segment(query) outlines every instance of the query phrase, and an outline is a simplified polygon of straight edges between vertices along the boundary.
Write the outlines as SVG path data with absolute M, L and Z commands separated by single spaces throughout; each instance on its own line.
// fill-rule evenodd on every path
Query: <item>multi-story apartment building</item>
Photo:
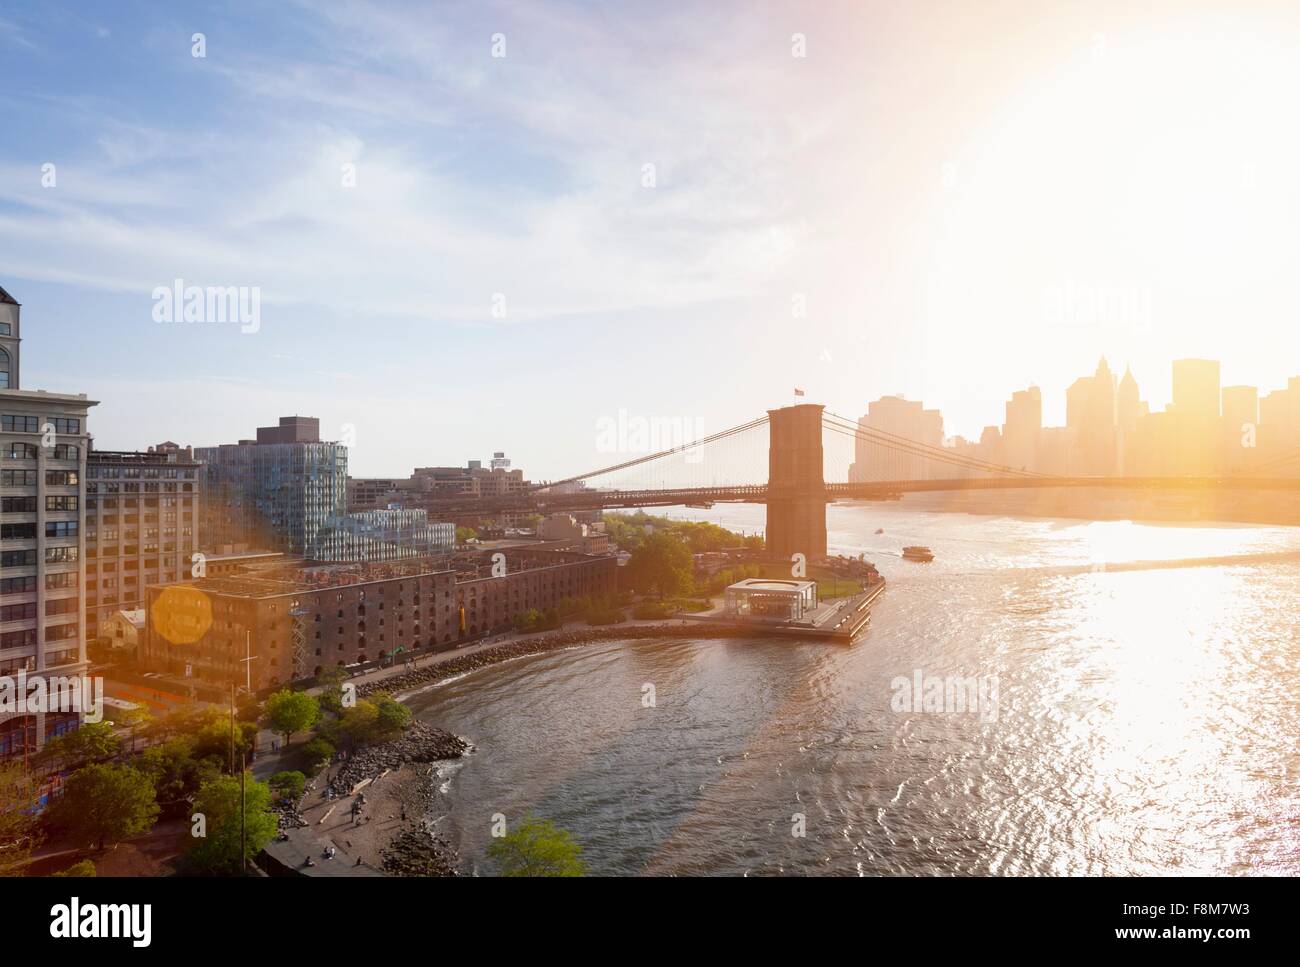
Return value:
M 616 563 L 614 557 L 514 549 L 505 550 L 504 571 L 486 555 L 376 563 L 254 567 L 241 574 L 148 588 L 147 629 L 138 654 L 143 664 L 158 671 L 212 682 L 250 684 L 255 691 L 319 674 L 327 665 L 349 666 L 403 653 L 449 650 L 470 639 L 509 627 L 516 615 L 527 610 L 553 608 L 563 599 L 612 594 L 616 589 Z
M 88 411 L 96 403 L 84 396 L 20 388 L 20 305 L 0 287 L 0 677 L 25 673 L 76 676 L 85 669 L 84 590 L 84 509 Z M 35 711 L 30 714 L 0 713 L 0 759 L 39 749 L 49 738 L 78 727 L 80 712 Z
M 429 522 L 426 510 L 391 508 L 355 512 L 331 519 L 320 531 L 308 549 L 307 557 L 318 562 L 388 561 L 407 558 L 435 556 L 452 552 L 455 540 L 455 527 L 453 523 Z
M 200 467 L 189 448 L 182 449 L 172 443 L 162 443 L 144 452 L 89 451 L 86 464 L 85 550 L 86 566 L 85 624 L 88 640 L 96 637 L 100 624 L 118 611 L 143 608 L 145 587 L 189 578 L 198 551 L 202 507 Z
M 205 546 L 245 545 L 278 549 L 293 555 L 307 554 L 331 519 L 344 515 L 346 508 L 347 448 L 343 444 L 319 441 L 319 421 L 311 418 L 281 417 L 279 426 L 258 428 L 256 440 L 242 440 L 237 443 L 195 449 L 195 457 L 204 464 L 203 483 L 205 516 L 202 538 Z

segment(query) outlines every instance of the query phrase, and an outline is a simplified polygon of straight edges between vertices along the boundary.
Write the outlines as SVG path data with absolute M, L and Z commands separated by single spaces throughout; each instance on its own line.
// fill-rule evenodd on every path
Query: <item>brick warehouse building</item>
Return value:
M 616 559 L 568 552 L 506 551 L 506 575 L 493 577 L 490 556 L 324 565 L 268 566 L 233 575 L 148 588 L 147 628 L 138 655 L 143 667 L 206 682 L 251 682 L 254 692 L 313 676 L 329 665 L 350 666 L 413 651 L 449 650 L 478 636 L 509 628 L 519 612 L 555 607 L 562 599 L 613 594 L 616 589 Z

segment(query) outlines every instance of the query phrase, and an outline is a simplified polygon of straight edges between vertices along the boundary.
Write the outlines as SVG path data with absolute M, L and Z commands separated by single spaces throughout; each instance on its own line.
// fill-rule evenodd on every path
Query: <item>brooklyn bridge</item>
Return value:
M 826 412 L 823 405 L 808 403 L 770 410 L 762 417 L 683 444 L 559 480 L 536 484 L 517 494 L 487 498 L 430 498 L 420 501 L 432 518 L 450 520 L 511 513 L 549 513 L 663 506 L 708 506 L 721 501 L 766 504 L 766 542 L 772 554 L 826 554 L 826 504 L 842 499 L 887 500 L 916 492 L 1045 488 L 1102 488 L 1126 490 L 1218 492 L 1232 490 L 1300 491 L 1300 449 L 1257 463 L 1250 471 L 1209 476 L 1061 476 L 990 463 L 945 447 L 922 443 Z

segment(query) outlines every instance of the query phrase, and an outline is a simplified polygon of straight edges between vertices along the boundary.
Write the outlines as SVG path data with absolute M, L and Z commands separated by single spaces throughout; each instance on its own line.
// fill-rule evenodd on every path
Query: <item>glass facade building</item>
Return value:
M 330 520 L 318 533 L 317 540 L 309 547 L 307 557 L 322 562 L 350 562 L 383 561 L 448 554 L 454 549 L 455 527 L 452 523 L 429 522 L 426 510 L 393 508 L 358 512 Z
M 283 443 L 245 442 L 195 449 L 195 457 L 204 464 L 205 524 L 201 538 L 205 547 L 245 544 L 276 549 L 294 555 L 308 555 L 324 538 L 323 532 L 346 513 L 347 448 L 343 444 L 314 441 Z

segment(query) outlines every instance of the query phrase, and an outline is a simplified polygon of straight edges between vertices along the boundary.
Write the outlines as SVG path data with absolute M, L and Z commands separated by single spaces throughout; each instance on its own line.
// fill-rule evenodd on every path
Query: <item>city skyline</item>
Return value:
M 1034 12 L 1014 34 L 993 29 L 978 9 L 949 11 L 937 36 L 924 12 L 891 4 L 828 5 L 813 13 L 735 3 L 595 19 L 583 4 L 553 6 L 544 17 L 508 4 L 434 12 L 361 3 L 339 8 L 300 3 L 291 12 L 211 5 L 182 16 L 44 6 L 39 20 L 12 10 L 0 15 L 1 116 L 10 135 L 0 153 L 0 250 L 9 286 L 26 305 L 36 384 L 79 387 L 104 402 L 95 419 L 106 449 L 182 435 L 157 398 L 191 400 L 186 442 L 201 446 L 272 413 L 314 412 L 327 427 L 355 426 L 357 472 L 379 475 L 504 447 L 540 478 L 586 463 L 594 430 L 588 400 L 566 396 L 543 410 L 530 404 L 553 384 L 545 359 L 565 358 L 611 414 L 706 417 L 720 428 L 774 403 L 792 383 L 850 413 L 881 392 L 928 400 L 965 437 L 1000 421 L 1003 400 L 985 387 L 1041 384 L 1048 423 L 1060 424 L 1056 388 L 1073 378 L 1074 358 L 1131 362 L 1156 406 L 1170 397 L 1163 357 L 1220 358 L 1225 382 L 1282 386 L 1300 352 L 1300 330 L 1276 322 L 1289 297 L 1300 145 L 1283 126 L 1264 124 L 1295 77 L 1288 43 L 1300 36 L 1300 14 L 1262 4 L 1238 7 L 1232 22 L 1167 3 L 1136 11 L 1114 2 L 1073 10 L 1009 3 L 1006 12 Z M 180 279 L 196 285 L 258 288 L 260 327 L 156 322 L 151 293 Z M 431 414 L 417 439 L 403 425 L 412 411 Z M 1198 120 L 1221 116 L 1229 131 L 1208 138 Z M 673 375 L 672 413 L 659 394 L 663 372 Z M 476 428 L 451 417 L 473 397 Z M 726 388 L 716 382 L 716 359 L 731 360 Z M 377 347 L 356 354 L 358 327 Z M 505 57 L 493 57 L 493 35 L 505 36 Z
M 1132 432 L 1140 411 L 1140 416 L 1167 414 L 1175 411 L 1179 393 L 1178 364 L 1205 364 L 1213 367 L 1216 405 L 1224 414 L 1231 408 L 1236 416 L 1243 412 L 1249 398 L 1256 420 L 1285 427 L 1283 435 L 1269 443 L 1281 445 L 1300 440 L 1300 395 L 1297 391 L 1297 376 L 1290 376 L 1277 386 L 1263 386 L 1242 382 L 1229 384 L 1221 379 L 1221 361 L 1190 358 L 1169 360 L 1171 391 L 1162 408 L 1157 408 L 1150 398 L 1129 401 L 1130 413 L 1125 415 L 1124 387 L 1129 386 L 1134 394 L 1139 392 L 1137 378 L 1126 363 L 1122 380 L 1116 375 L 1109 390 L 1113 425 Z M 844 411 L 869 410 L 871 406 L 891 399 L 923 407 L 926 413 L 937 414 L 937 435 L 924 429 L 914 438 L 934 441 L 937 445 L 980 450 L 990 457 L 989 436 L 995 429 L 1005 442 L 1005 431 L 1016 405 L 1028 402 L 1026 394 L 1034 392 L 1037 426 L 1045 430 L 1081 426 L 1085 419 L 1071 417 L 1072 397 L 1086 391 L 1103 370 L 1112 375 L 1106 354 L 1102 355 L 1097 374 L 1074 377 L 1056 396 L 1061 402 L 1054 408 L 1049 404 L 1054 395 L 1045 393 L 1039 382 L 1030 381 L 1024 388 L 1009 390 L 1002 402 L 1004 420 L 986 425 L 969 434 L 952 429 L 941 407 L 924 407 L 925 400 L 909 399 L 906 393 L 882 393 L 876 400 L 861 407 L 846 406 Z M 320 440 L 348 445 L 349 477 L 364 479 L 403 476 L 418 466 L 454 466 L 482 461 L 486 454 L 499 452 L 500 442 L 483 443 L 468 455 L 453 456 L 439 451 L 416 453 L 416 459 L 409 467 L 398 467 L 391 473 L 372 472 L 368 467 L 358 468 L 353 451 L 358 431 L 355 424 L 341 423 L 334 437 L 324 430 Z M 661 448 L 658 444 L 680 445 L 711 431 L 709 416 L 697 415 L 685 418 L 678 414 L 666 416 L 657 413 L 640 417 L 646 421 L 672 420 L 679 435 L 642 449 L 621 449 L 612 452 L 642 454 Z M 558 467 L 551 473 L 528 468 L 533 480 L 559 479 L 567 475 L 598 467 L 611 451 L 606 444 L 594 444 L 588 456 L 590 462 L 579 467 Z M 213 450 L 236 440 L 238 432 L 225 432 L 223 438 L 209 441 L 185 441 L 184 446 Z M 1098 466 L 1089 473 L 1107 473 L 1108 460 L 1099 461 L 1095 454 L 1076 467 Z M 145 445 L 138 440 L 124 440 L 121 446 L 98 446 L 100 450 L 138 449 Z M 506 451 L 513 453 L 528 450 L 522 439 L 506 443 Z M 1070 441 L 1069 447 L 1089 445 L 1086 439 Z M 1059 414 L 1059 423 L 1048 422 L 1053 410 Z M 798 396 L 810 398 L 807 390 L 795 389 Z M 608 433 L 595 432 L 592 440 L 608 437 Z M 626 445 L 629 434 L 622 434 L 621 442 Z M 620 418 L 626 420 L 626 411 L 620 411 Z M 1019 466 L 1012 458 L 1007 465 Z

